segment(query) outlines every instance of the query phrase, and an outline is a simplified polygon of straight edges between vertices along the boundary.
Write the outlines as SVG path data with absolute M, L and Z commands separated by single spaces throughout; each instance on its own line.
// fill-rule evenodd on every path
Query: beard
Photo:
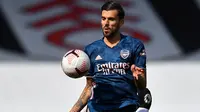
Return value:
M 108 38 L 112 39 L 110 38 L 116 37 L 114 36 L 118 33 L 119 29 L 119 25 L 116 29 L 111 29 L 106 27 L 102 28 L 103 33 L 104 37 Z M 105 29 L 108 29 L 106 32 Z

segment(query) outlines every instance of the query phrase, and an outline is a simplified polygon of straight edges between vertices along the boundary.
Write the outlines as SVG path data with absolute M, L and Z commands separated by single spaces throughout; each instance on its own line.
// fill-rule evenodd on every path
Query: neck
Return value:
M 117 33 L 115 36 L 110 38 L 111 37 L 104 37 L 104 42 L 110 47 L 112 47 L 118 44 L 119 43 L 121 38 L 120 33 Z

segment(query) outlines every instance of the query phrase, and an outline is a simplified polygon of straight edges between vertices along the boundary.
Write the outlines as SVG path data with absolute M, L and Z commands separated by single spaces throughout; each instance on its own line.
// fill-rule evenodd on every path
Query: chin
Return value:
M 111 35 L 105 35 L 103 36 L 110 39 L 114 37 Z
M 111 33 L 112 34 L 104 34 L 104 37 L 108 38 L 112 39 L 111 38 L 115 37 L 115 34 Z
M 110 37 L 112 35 L 108 34 L 105 34 L 104 32 L 104 37 Z

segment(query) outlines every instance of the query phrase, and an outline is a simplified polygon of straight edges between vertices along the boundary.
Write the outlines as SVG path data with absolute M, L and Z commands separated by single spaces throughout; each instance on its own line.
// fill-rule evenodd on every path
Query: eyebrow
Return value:
M 116 19 L 113 17 L 107 17 L 109 19 Z M 106 17 L 102 16 L 101 18 L 106 18 Z

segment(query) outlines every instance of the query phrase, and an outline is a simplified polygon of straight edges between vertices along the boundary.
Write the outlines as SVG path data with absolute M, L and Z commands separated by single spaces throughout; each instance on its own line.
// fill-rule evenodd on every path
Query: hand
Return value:
M 144 69 L 140 68 L 133 64 L 131 67 L 131 70 L 133 74 L 133 77 L 138 80 L 139 75 L 142 75 L 144 73 Z

